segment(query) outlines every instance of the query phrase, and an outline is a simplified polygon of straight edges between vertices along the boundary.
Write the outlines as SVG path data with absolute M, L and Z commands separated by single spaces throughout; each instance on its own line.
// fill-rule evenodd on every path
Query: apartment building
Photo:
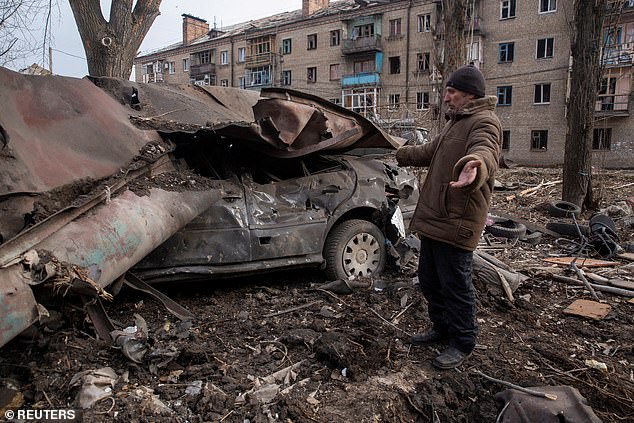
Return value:
M 258 89 L 271 86 L 280 86 L 311 93 L 363 114 L 388 128 L 401 123 L 434 129 L 439 127 L 438 105 L 442 98 L 442 80 L 434 65 L 442 53 L 435 50 L 435 37 L 443 36 L 440 18 L 442 3 L 431 0 L 384 1 L 350 0 L 303 0 L 301 9 L 223 28 L 210 28 L 206 20 L 191 15 L 183 14 L 183 38 L 181 42 L 137 57 L 135 61 L 136 82 L 159 83 L 189 83 Z M 505 159 L 528 166 L 554 166 L 563 163 L 565 139 L 567 130 L 566 109 L 570 84 L 570 45 L 573 0 L 468 0 L 466 62 L 472 62 L 482 70 L 487 80 L 487 94 L 498 97 L 498 113 L 503 125 L 503 151 Z M 597 121 L 593 142 L 593 163 L 605 167 L 634 168 L 634 120 L 630 115 L 632 99 L 632 58 L 634 50 L 634 0 L 610 2 L 603 46 L 604 75 L 596 108 Z

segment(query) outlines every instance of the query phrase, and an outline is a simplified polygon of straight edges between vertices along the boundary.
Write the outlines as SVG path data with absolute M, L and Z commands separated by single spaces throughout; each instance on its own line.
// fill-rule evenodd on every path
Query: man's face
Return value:
M 450 87 L 446 87 L 444 96 L 443 100 L 450 110 L 455 112 L 460 110 L 466 103 L 475 98 L 474 94 L 469 94 L 457 89 Z

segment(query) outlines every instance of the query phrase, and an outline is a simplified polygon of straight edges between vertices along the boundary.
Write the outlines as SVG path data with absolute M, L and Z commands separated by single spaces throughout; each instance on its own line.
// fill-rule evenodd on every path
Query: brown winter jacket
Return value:
M 420 191 L 420 197 L 410 225 L 410 230 L 428 237 L 470 251 L 475 250 L 483 230 L 492 194 L 495 173 L 498 167 L 501 139 L 501 124 L 495 113 L 496 97 L 488 96 L 467 102 L 457 113 L 448 113 L 449 120 L 439 135 L 429 143 L 416 146 L 403 146 L 397 150 L 396 157 L 400 165 L 409 166 L 429 166 L 428 172 Z M 464 164 L 471 160 L 481 160 L 482 164 L 479 168 L 474 182 L 462 188 L 450 188 L 449 181 L 457 181 Z

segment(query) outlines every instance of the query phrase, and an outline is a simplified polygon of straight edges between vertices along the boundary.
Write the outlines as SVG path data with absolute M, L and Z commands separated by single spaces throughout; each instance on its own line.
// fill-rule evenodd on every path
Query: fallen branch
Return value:
M 562 183 L 562 180 L 553 181 L 545 183 L 544 184 L 543 179 L 538 185 L 521 191 L 517 194 L 511 195 L 506 197 L 506 201 L 510 201 L 518 197 L 528 196 L 533 194 L 535 193 L 542 188 Z
M 292 312 L 306 308 L 307 308 L 320 303 L 322 301 L 313 301 L 313 302 L 296 307 L 265 315 L 262 317 L 267 318 L 272 317 Z
M 498 383 L 519 391 L 535 396 L 545 398 L 552 400 L 557 400 L 557 396 L 553 394 L 537 391 L 522 387 L 509 382 L 494 378 L 489 376 L 478 370 L 474 370 L 475 373 L 493 382 Z
M 570 266 L 575 272 L 584 284 L 590 293 L 593 298 L 593 299 L 598 301 L 599 299 L 592 286 L 586 278 L 584 274 L 583 273 L 573 261 L 570 265 Z
M 406 335 L 411 336 L 411 334 L 410 334 L 404 330 L 396 326 L 384 318 L 377 312 L 374 309 L 370 308 L 368 309 L 372 312 L 384 322 L 389 325 L 398 330 L 406 334 Z
M 595 290 L 612 294 L 624 296 L 629 297 L 634 297 L 634 291 L 614 287 L 595 284 L 589 283 L 590 286 Z M 577 279 L 569 277 L 548 273 L 553 279 L 578 285 L 585 287 L 585 284 Z

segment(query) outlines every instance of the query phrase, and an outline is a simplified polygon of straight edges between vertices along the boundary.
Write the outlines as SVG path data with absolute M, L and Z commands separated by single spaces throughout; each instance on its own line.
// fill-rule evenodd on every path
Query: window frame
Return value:
M 516 0 L 501 0 L 500 3 L 500 20 L 503 20 L 512 19 L 516 17 L 516 12 L 517 8 L 516 4 Z M 504 11 L 507 10 L 507 16 L 504 16 Z
M 545 38 L 537 39 L 536 44 L 536 59 L 540 60 L 541 59 L 549 59 L 554 57 L 554 37 L 547 37 Z M 542 48 L 540 49 L 540 42 L 544 42 Z M 550 45 L 550 55 L 548 55 L 549 49 L 549 43 Z M 540 53 L 544 53 L 541 56 Z
M 341 31 L 342 30 L 339 29 L 335 30 L 331 30 L 330 33 L 330 45 L 331 47 L 338 46 L 341 44 Z
M 557 0 L 538 0 L 539 2 L 538 10 L 540 14 L 551 13 L 556 12 L 557 10 Z
M 430 93 L 427 91 L 418 91 L 420 92 L 416 92 L 416 110 L 429 110 L 431 105 L 430 104 Z
M 246 47 L 239 47 L 238 50 L 238 56 L 237 61 L 238 63 L 242 63 L 246 62 Z
M 390 19 L 389 22 L 389 36 L 392 37 L 398 37 L 403 35 L 402 32 L 402 19 L 400 18 L 396 18 L 394 19 Z
M 282 86 L 290 86 L 292 83 L 292 71 L 290 70 L 283 70 L 282 73 L 281 77 L 281 81 L 280 81 Z
M 417 58 L 416 68 L 418 72 L 429 72 L 431 68 L 431 52 L 420 52 L 422 53 L 417 53 L 416 60 Z
M 611 151 L 612 128 L 610 127 L 608 128 L 594 128 L 593 131 L 592 147 L 592 151 Z
M 317 48 L 317 34 L 315 33 L 311 34 L 308 34 L 307 37 L 307 50 L 316 50 Z
M 315 66 L 311 66 L 313 67 L 307 67 L 307 83 L 316 83 L 317 81 L 317 67 Z
M 512 63 L 514 60 L 514 46 L 515 42 L 510 41 L 508 42 L 498 43 L 498 63 Z M 501 59 L 503 54 L 505 55 L 505 60 Z
M 535 151 L 544 152 L 548 150 L 548 130 L 531 130 L 531 143 L 530 150 Z M 535 145 L 537 141 L 540 145 Z M 543 147 L 541 146 L 543 143 Z
M 496 94 L 498 99 L 497 106 L 511 106 L 512 104 L 512 85 L 506 85 L 502 86 L 497 86 Z M 505 101 L 503 102 L 499 99 L 503 96 Z
M 183 58 L 182 61 L 183 72 L 189 72 L 189 58 Z
M 341 79 L 340 66 L 339 62 L 335 64 L 330 64 L 329 67 L 329 80 L 332 81 L 336 81 Z M 336 67 L 336 73 L 334 79 L 333 76 L 333 69 L 335 69 Z
M 292 38 L 286 38 L 282 40 L 282 49 L 281 54 L 283 55 L 287 55 L 292 53 Z
M 534 85 L 534 105 L 543 105 L 550 104 L 551 95 L 552 91 L 552 83 L 539 83 Z M 546 86 L 548 88 L 546 93 L 545 89 Z M 548 97 L 546 102 L 545 99 L 546 95 Z M 538 92 L 539 94 L 539 102 L 538 99 Z
M 388 95 L 388 111 L 398 111 L 400 108 L 400 93 L 394 93 Z
M 422 14 L 417 16 L 417 32 L 422 33 L 427 32 L 431 32 L 431 14 Z
M 229 52 L 228 50 L 224 50 L 220 52 L 220 65 L 228 65 L 229 63 Z

